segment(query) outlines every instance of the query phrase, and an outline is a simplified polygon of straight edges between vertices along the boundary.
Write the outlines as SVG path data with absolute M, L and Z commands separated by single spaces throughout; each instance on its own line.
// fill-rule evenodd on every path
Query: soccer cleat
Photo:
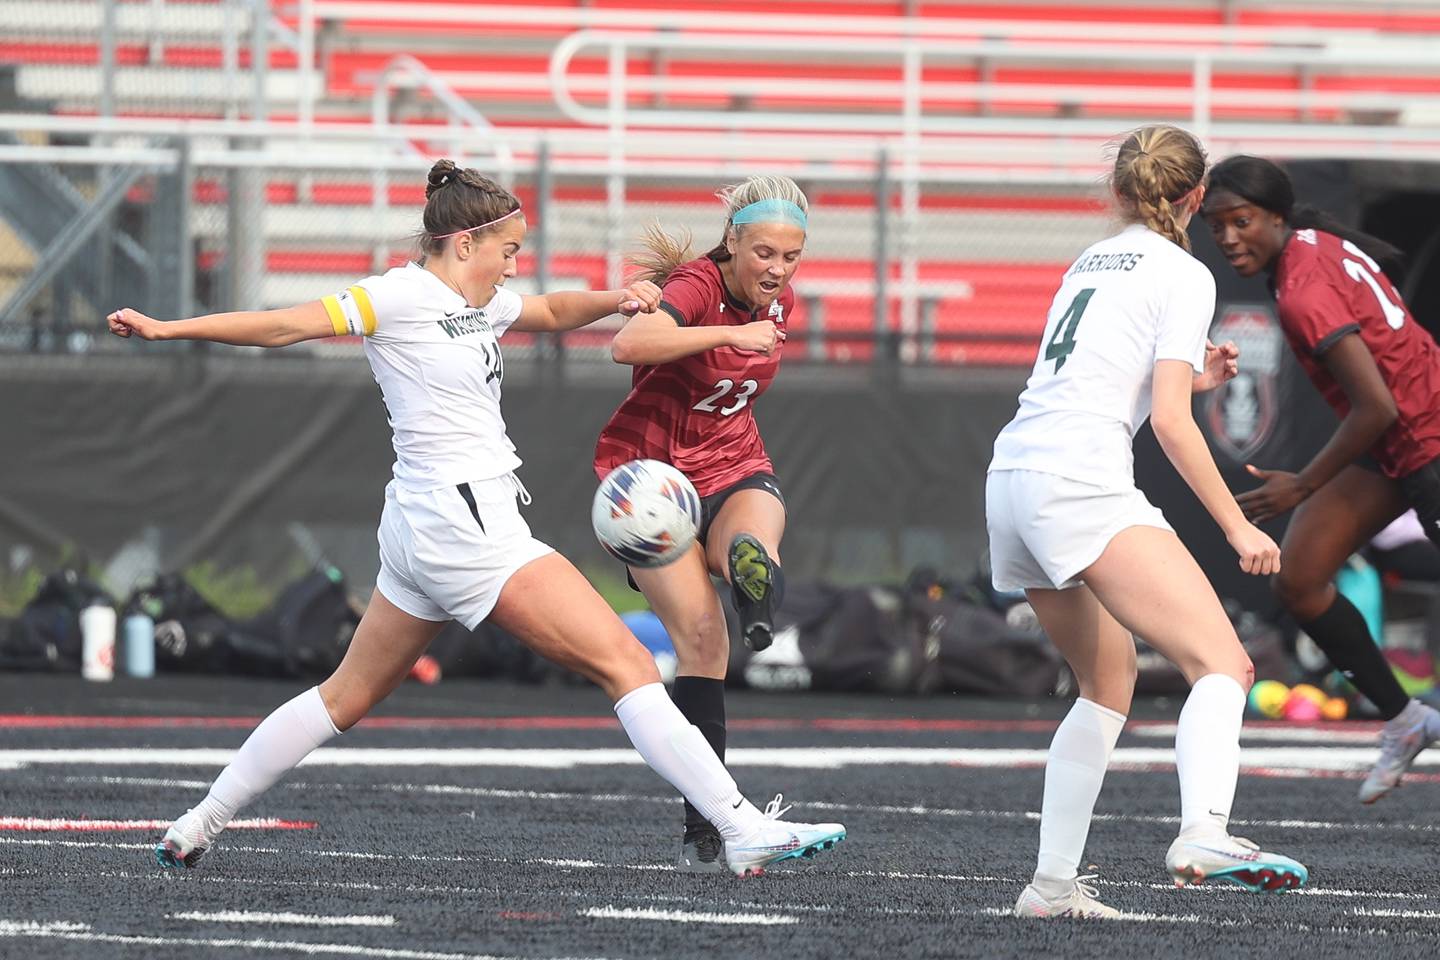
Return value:
M 1417 754 L 1440 738 L 1440 712 L 1413 699 L 1401 713 L 1386 723 L 1382 731 L 1380 743 L 1381 753 L 1374 766 L 1360 787 L 1358 795 L 1362 803 L 1371 804 L 1383 797 L 1398 785 Z
M 773 639 L 774 566 L 763 545 L 755 538 L 747 534 L 738 534 L 731 542 L 728 558 L 730 576 L 736 607 L 741 619 L 741 633 L 746 644 L 752 651 L 759 652 L 769 647 Z
M 1120 918 L 1120 911 L 1101 902 L 1095 887 L 1085 882 L 1094 878 L 1094 874 L 1077 877 L 1070 891 L 1061 898 L 1053 900 L 1047 898 L 1037 890 L 1033 884 L 1026 886 L 1017 901 L 1013 910 L 1015 917 L 1038 919 L 1057 919 L 1066 918 L 1103 920 Z
M 1308 881 L 1308 868 L 1291 858 L 1263 851 L 1254 842 L 1222 833 L 1198 833 L 1188 836 L 1183 834 L 1172 843 L 1166 858 L 1166 866 L 1177 887 L 1201 883 L 1207 879 L 1222 880 L 1238 885 L 1252 892 L 1272 892 L 1298 888 Z
M 194 868 L 208 851 L 215 837 L 206 835 L 201 816 L 192 808 L 170 826 L 161 842 L 153 849 L 159 866 L 169 868 Z
M 783 795 L 777 795 L 767 806 L 763 818 L 757 822 L 750 832 L 736 841 L 725 843 L 724 858 L 731 872 L 740 877 L 762 876 L 766 867 L 789 859 L 812 858 L 821 851 L 830 849 L 847 837 L 844 825 L 836 823 L 808 824 L 778 820 L 790 807 L 781 807 Z
M 719 873 L 725 870 L 724 842 L 718 831 L 708 823 L 693 830 L 687 828 L 676 870 L 683 873 L 700 874 Z

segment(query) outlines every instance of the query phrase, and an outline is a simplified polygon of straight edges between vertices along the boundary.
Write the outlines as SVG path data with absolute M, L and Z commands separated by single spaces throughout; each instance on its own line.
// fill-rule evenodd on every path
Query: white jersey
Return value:
M 499 286 L 485 307 L 473 307 L 435 275 L 414 262 L 365 279 L 339 294 L 322 298 L 338 335 L 364 335 L 366 355 L 382 393 L 393 435 L 395 481 L 418 492 L 511 474 L 521 463 L 506 432 L 500 408 L 503 365 L 498 340 L 521 314 L 522 297 Z
M 1183 360 L 1202 372 L 1205 344 L 1215 305 L 1215 281 L 1207 268 L 1178 245 L 1142 225 L 1134 225 L 1091 246 L 1070 266 L 1053 301 L 1035 365 L 1021 395 L 1017 415 L 998 435 L 990 470 L 1031 470 L 1111 488 L 1134 486 L 1132 436 L 1150 414 L 1153 369 L 1158 360 Z

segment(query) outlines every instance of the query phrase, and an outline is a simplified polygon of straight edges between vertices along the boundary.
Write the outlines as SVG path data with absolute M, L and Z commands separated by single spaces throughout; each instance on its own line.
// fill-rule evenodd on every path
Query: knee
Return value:
M 1219 674 L 1231 677 L 1247 694 L 1254 682 L 1254 666 L 1251 660 L 1237 640 L 1233 650 L 1217 652 L 1207 657 L 1186 671 L 1188 683 L 1192 686 L 1201 678 L 1208 675 Z
M 363 696 L 357 695 L 356 691 L 347 686 L 332 685 L 328 682 L 320 686 L 321 699 L 330 718 L 336 729 L 343 733 L 355 725 L 367 714 L 373 703 Z
M 1323 613 L 1328 592 L 1329 580 L 1321 581 L 1302 570 L 1292 571 L 1291 567 L 1285 566 L 1272 580 L 1273 589 L 1280 601 L 1291 614 L 1301 620 L 1309 620 Z
M 640 641 L 630 637 L 627 642 L 618 645 L 613 655 L 601 663 L 591 664 L 580 671 L 600 687 L 612 700 L 617 700 L 625 694 L 643 685 L 662 682 L 653 657 Z
M 1128 716 L 1138 675 L 1136 659 L 1132 645 L 1124 662 L 1116 662 L 1103 671 L 1089 676 L 1077 675 L 1077 686 L 1081 697 L 1106 708 Z
M 703 669 L 710 673 L 717 671 L 722 678 L 729 659 L 729 635 L 723 611 L 717 603 L 713 608 L 688 618 L 677 627 L 671 638 L 682 666 L 691 669 Z
M 1248 656 L 1242 653 L 1242 662 L 1238 674 L 1235 678 L 1242 688 L 1247 694 L 1253 685 L 1255 680 L 1255 671 L 1253 663 Z

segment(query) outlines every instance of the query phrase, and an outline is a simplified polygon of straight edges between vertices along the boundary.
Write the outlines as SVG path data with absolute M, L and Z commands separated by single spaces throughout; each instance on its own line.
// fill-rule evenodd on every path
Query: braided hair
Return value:
M 1152 125 L 1137 129 L 1128 135 L 1119 147 L 1110 179 L 1111 186 L 1127 217 L 1133 222 L 1141 223 L 1189 251 L 1189 237 L 1179 220 L 1181 213 L 1174 205 L 1205 180 L 1206 155 L 1198 140 L 1186 131 L 1169 125 Z

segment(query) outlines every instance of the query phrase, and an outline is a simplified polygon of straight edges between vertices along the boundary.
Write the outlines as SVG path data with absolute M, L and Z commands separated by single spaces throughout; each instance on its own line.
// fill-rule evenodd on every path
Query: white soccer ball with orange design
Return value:
M 628 566 L 642 568 L 662 567 L 679 559 L 695 541 L 701 520 L 700 498 L 689 480 L 672 465 L 657 460 L 633 460 L 616 467 L 601 481 L 592 505 L 592 526 L 601 545 L 612 555 Z

